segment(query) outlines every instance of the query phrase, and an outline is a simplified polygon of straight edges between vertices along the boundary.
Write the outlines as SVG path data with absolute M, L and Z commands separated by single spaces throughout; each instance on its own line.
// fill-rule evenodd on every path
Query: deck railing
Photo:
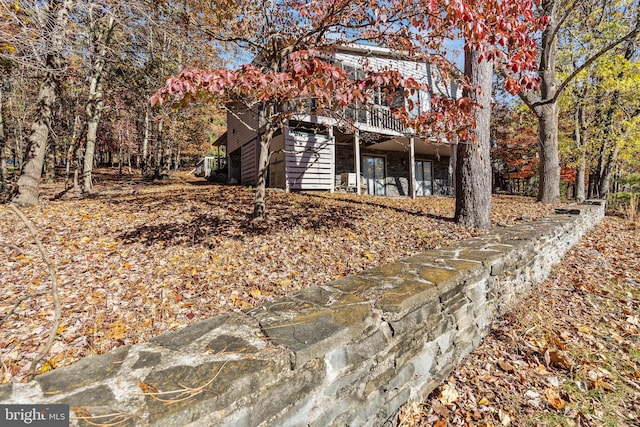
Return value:
M 366 125 L 372 128 L 387 131 L 391 131 L 401 133 L 405 131 L 404 125 L 397 119 L 393 115 L 390 107 L 376 104 L 367 106 L 359 105 L 353 105 L 342 109 L 341 114 L 343 118 L 355 124 L 359 124 Z M 299 108 L 301 114 L 306 115 L 318 115 L 317 105 L 314 99 L 310 99 L 304 102 L 302 108 Z

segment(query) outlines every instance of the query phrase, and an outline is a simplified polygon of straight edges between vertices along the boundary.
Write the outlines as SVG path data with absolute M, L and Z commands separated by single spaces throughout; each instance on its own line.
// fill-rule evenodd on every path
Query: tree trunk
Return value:
M 270 151 L 270 147 L 272 139 L 277 127 L 275 123 L 272 122 L 272 118 L 275 113 L 275 106 L 269 102 L 265 109 L 265 116 L 266 120 L 265 129 L 260 138 L 259 153 L 257 177 L 253 216 L 255 220 L 265 220 L 266 205 L 265 203 L 266 193 L 266 179 L 268 171 Z
M 600 173 L 597 190 L 598 192 L 598 197 L 602 199 L 606 199 L 610 189 L 611 179 L 613 172 L 619 153 L 619 146 L 616 145 L 608 156 L 607 156 L 602 169 Z
M 123 172 L 124 152 L 122 133 L 122 131 L 118 129 L 118 158 L 119 172 L 119 176 L 122 176 Z
M 164 148 L 164 122 L 162 118 L 158 122 L 156 142 L 155 144 L 154 169 L 154 179 L 163 179 L 163 170 Z
M 538 112 L 539 133 L 538 140 L 540 155 L 539 173 L 540 177 L 537 200 L 543 203 L 556 203 L 560 201 L 560 170 L 558 140 L 558 108 L 557 103 L 550 103 L 537 108 Z
M 45 173 L 45 182 L 49 184 L 55 182 L 56 173 L 55 169 L 56 165 L 55 163 L 56 153 L 56 145 L 51 140 L 47 145 L 45 157 L 44 171 Z
M 90 82 L 89 95 L 86 106 L 87 140 L 84 157 L 82 193 L 90 193 L 92 190 L 92 172 L 94 163 L 95 149 L 97 137 L 97 131 L 102 111 L 104 107 L 103 100 L 103 81 L 105 69 L 107 50 L 115 24 L 115 19 L 111 15 L 106 18 L 103 28 L 99 19 L 93 16 L 93 10 L 90 10 L 89 25 L 92 59 L 91 57 L 92 66 Z
M 149 158 L 149 145 L 151 125 L 150 111 L 148 106 L 145 111 L 143 139 L 140 151 L 140 156 L 139 160 L 141 171 L 142 177 L 147 180 L 151 175 L 150 171 Z
M 586 155 L 583 151 L 580 158 L 578 162 L 576 173 L 576 200 L 580 202 L 586 200 L 586 188 L 585 184 L 586 172 Z
M 47 33 L 51 38 L 51 51 L 47 52 L 45 64 L 46 73 L 40 86 L 34 121 L 31 127 L 31 134 L 28 139 L 25 161 L 18 183 L 18 193 L 14 199 L 14 203 L 24 206 L 36 204 L 38 202 L 39 182 L 41 177 L 46 147 L 53 114 L 53 108 L 58 99 L 56 93 L 59 82 L 59 73 L 63 66 L 63 58 L 59 52 L 63 52 L 69 12 L 73 4 L 72 0 L 64 0 L 60 1 L 52 1 L 47 19 Z
M 479 108 L 475 112 L 476 127 L 471 132 L 472 140 L 457 144 L 456 191 L 456 204 L 455 221 L 463 225 L 483 229 L 490 228 L 491 224 L 490 220 L 492 184 L 490 150 L 490 125 L 492 82 L 493 76 L 493 63 L 485 60 L 479 62 L 480 52 L 476 50 L 465 47 L 465 76 L 469 78 L 471 87 L 480 89 L 479 91 L 471 90 L 465 94 L 478 104 Z
M 556 73 L 557 46 L 556 33 L 558 23 L 553 19 L 543 32 L 541 42 L 541 54 L 538 72 L 540 79 L 541 102 L 535 106 L 534 111 L 538 118 L 539 129 L 538 134 L 538 142 L 540 155 L 539 172 L 539 183 L 537 200 L 544 203 L 556 203 L 560 201 L 560 175 L 558 135 L 559 109 L 555 98 L 558 88 Z M 553 17 L 557 16 L 558 6 L 557 0 L 544 0 L 542 6 L 545 14 Z
M 0 193 L 4 190 L 5 184 L 8 178 L 8 174 L 6 156 L 6 143 L 7 139 L 4 127 L 3 100 L 2 86 L 0 83 Z
M 586 162 L 585 136 L 583 131 L 585 127 L 585 113 L 584 108 L 577 97 L 573 97 L 576 104 L 576 108 L 574 116 L 574 137 L 576 144 L 576 148 L 578 155 L 576 171 L 576 181 L 575 185 L 577 201 L 585 201 L 585 184 Z

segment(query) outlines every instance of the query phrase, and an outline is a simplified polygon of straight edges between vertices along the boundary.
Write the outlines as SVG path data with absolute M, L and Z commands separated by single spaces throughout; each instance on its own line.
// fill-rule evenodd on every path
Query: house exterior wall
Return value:
M 284 135 L 281 134 L 273 138 L 271 146 L 271 154 L 269 166 L 269 179 L 268 183 L 270 188 L 278 188 L 285 189 L 286 185 L 285 164 L 285 142 Z
M 365 60 L 368 67 L 376 71 L 386 69 L 398 70 L 405 78 L 412 78 L 421 83 L 428 83 L 432 93 L 436 93 L 448 96 L 456 99 L 462 97 L 462 89 L 444 79 L 437 67 L 433 67 L 428 64 L 405 60 L 397 58 L 392 55 L 387 56 L 376 54 L 375 50 L 368 54 L 366 50 L 357 52 L 348 52 L 339 51 L 334 54 L 334 59 L 341 64 L 353 67 L 362 67 Z M 430 97 L 422 91 L 420 91 L 421 110 L 430 108 Z
M 257 110 L 251 110 L 240 104 L 235 104 L 230 108 L 234 110 L 234 114 L 227 112 L 227 150 L 230 153 L 256 139 L 258 132 L 258 115 Z
M 291 190 L 332 190 L 334 183 L 334 144 L 333 139 L 325 135 L 308 133 L 295 130 L 284 129 L 286 154 L 285 158 L 287 187 Z
M 376 156 L 385 158 L 385 190 L 387 196 L 410 196 L 410 187 L 409 156 L 409 152 L 393 151 L 371 150 L 361 147 L 361 156 Z M 416 160 L 427 160 L 432 162 L 433 195 L 453 195 L 451 168 L 450 170 L 450 157 L 446 156 L 435 157 L 437 156 L 416 154 Z M 335 168 L 335 180 L 339 183 L 341 173 L 354 172 L 354 150 L 352 145 L 336 145 Z
M 257 161 L 258 143 L 257 139 L 255 139 L 241 147 L 241 184 L 246 185 L 256 185 L 257 179 Z
M 230 155 L 237 155 L 240 151 L 241 160 L 240 183 L 244 185 L 255 185 L 257 180 L 257 159 L 258 115 L 257 110 L 250 109 L 240 104 L 235 104 L 232 108 L 234 113 L 227 113 L 227 151 Z

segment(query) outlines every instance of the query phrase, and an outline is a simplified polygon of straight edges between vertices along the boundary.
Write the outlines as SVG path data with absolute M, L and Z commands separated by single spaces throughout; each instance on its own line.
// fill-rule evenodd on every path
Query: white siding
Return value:
M 334 183 L 334 169 L 333 140 L 325 135 L 306 134 L 299 132 L 286 130 L 285 135 L 286 161 L 286 173 L 287 183 L 290 190 L 332 190 Z
M 365 60 L 369 69 L 376 70 L 390 69 L 399 71 L 404 78 L 412 78 L 421 83 L 427 83 L 430 85 L 432 92 L 451 96 L 451 85 L 449 81 L 444 81 L 438 68 L 434 66 L 430 66 L 424 63 L 420 63 L 391 57 L 393 56 L 378 56 L 374 53 L 368 56 L 365 50 L 360 54 L 340 51 L 333 54 L 336 62 L 349 66 L 362 68 Z M 422 101 L 428 99 L 428 95 L 421 92 L 420 97 Z M 456 98 L 460 97 L 460 93 L 456 93 Z M 423 108 L 426 103 L 421 102 Z

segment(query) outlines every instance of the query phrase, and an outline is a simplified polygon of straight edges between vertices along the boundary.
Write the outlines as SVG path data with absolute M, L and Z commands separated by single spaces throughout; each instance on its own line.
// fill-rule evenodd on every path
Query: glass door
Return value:
M 415 178 L 416 182 L 416 196 L 423 196 L 432 195 L 432 162 L 430 161 L 417 160 L 415 163 L 415 168 L 416 174 Z
M 386 195 L 385 186 L 385 157 L 363 156 L 364 166 L 363 170 L 367 188 L 367 193 L 373 195 Z

